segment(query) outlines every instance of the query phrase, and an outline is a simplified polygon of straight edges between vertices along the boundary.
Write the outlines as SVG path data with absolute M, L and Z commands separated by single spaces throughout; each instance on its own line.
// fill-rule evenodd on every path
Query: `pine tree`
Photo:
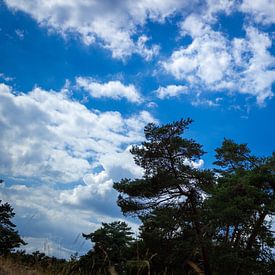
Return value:
M 214 247 L 213 256 L 215 259 L 215 269 L 222 274 L 274 274 L 274 255 L 271 249 L 274 248 L 275 240 L 271 230 L 272 218 L 275 213 L 275 155 L 263 158 L 253 156 L 246 144 L 238 144 L 231 140 L 225 139 L 221 147 L 216 150 L 216 160 L 215 164 L 219 167 L 216 170 L 218 177 L 217 184 L 213 187 L 210 197 L 206 200 L 204 208 L 208 209 L 206 218 L 211 224 L 214 231 L 212 231 Z
M 114 184 L 114 188 L 121 193 L 118 199 L 118 204 L 124 213 L 132 213 L 140 215 L 147 215 L 156 209 L 168 207 L 177 208 L 186 216 L 186 222 L 189 222 L 196 237 L 196 242 L 192 245 L 198 247 L 200 253 L 204 271 L 206 275 L 212 274 L 210 264 L 208 245 L 209 241 L 205 236 L 204 228 L 201 222 L 203 210 L 202 208 L 203 194 L 213 183 L 213 172 L 206 170 L 202 170 L 195 167 L 194 162 L 200 159 L 203 154 L 202 146 L 193 140 L 181 137 L 192 121 L 191 119 L 177 121 L 163 126 L 158 126 L 152 123 L 146 126 L 144 131 L 146 140 L 139 146 L 134 146 L 131 151 L 134 156 L 135 162 L 144 169 L 144 174 L 143 178 L 134 180 L 126 179 Z
M 13 210 L 13 209 L 9 203 L 1 203 L 2 201 L 0 200 L 0 255 L 4 255 L 8 253 L 21 245 L 25 245 L 26 244 L 21 238 L 18 233 L 19 232 L 15 230 L 16 225 L 11 221 L 15 214 Z
M 125 271 L 125 267 L 127 258 L 127 253 L 130 246 L 133 240 L 132 235 L 131 228 L 124 222 L 118 221 L 108 223 L 102 223 L 102 227 L 93 232 L 89 234 L 83 234 L 83 237 L 89 240 L 94 243 L 93 251 L 91 253 L 95 260 L 95 264 L 101 267 L 106 267 L 107 269 L 114 268 L 121 274 Z

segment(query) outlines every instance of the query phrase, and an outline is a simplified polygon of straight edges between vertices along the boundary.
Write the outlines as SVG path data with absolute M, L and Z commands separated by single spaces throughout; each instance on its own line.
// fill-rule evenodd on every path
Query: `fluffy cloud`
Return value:
M 10 87 L 4 84 L 0 84 L 0 129 L 1 133 L 0 146 L 1 159 L 0 164 L 0 173 L 11 185 L 0 184 L 1 200 L 10 202 L 15 209 L 16 215 L 15 221 L 21 234 L 29 244 L 25 249 L 30 252 L 39 249 L 49 255 L 68 257 L 76 250 L 83 254 L 91 247 L 81 237 L 74 241 L 80 233 L 94 231 L 101 223 L 121 219 L 121 213 L 116 203 L 117 193 L 112 189 L 113 182 L 125 176 L 130 177 L 138 177 L 142 175 L 141 169 L 136 166 L 130 153 L 131 144 L 142 141 L 144 125 L 155 120 L 148 112 L 144 111 L 129 117 L 124 117 L 118 112 L 102 112 L 95 110 L 90 110 L 80 103 L 69 98 L 68 93 L 65 89 L 59 92 L 43 90 L 37 87 L 28 93 L 17 93 Z M 54 184 L 56 183 L 72 183 L 68 185 Z M 138 224 L 130 223 L 136 229 Z
M 156 91 L 157 96 L 161 99 L 178 96 L 178 95 L 182 94 L 186 94 L 187 92 L 187 87 L 182 85 L 169 85 L 165 87 L 159 87 Z
M 266 34 L 252 27 L 247 27 L 246 30 L 247 35 L 246 39 L 241 39 L 237 38 L 233 40 L 232 53 L 234 60 L 235 69 L 231 75 L 232 79 L 226 83 L 221 83 L 221 86 L 225 86 L 230 85 L 234 90 L 238 90 L 242 93 L 250 94 L 256 96 L 258 104 L 261 104 L 268 98 L 273 96 L 272 89 L 272 85 L 275 80 L 275 72 L 274 68 L 275 62 L 275 58 L 268 50 L 272 44 L 270 37 Z
M 111 175 L 113 180 L 117 181 L 122 178 L 129 178 L 134 177 L 139 178 L 143 175 L 143 170 L 138 166 L 134 163 L 133 157 L 130 153 L 130 150 L 131 146 L 130 146 L 124 150 L 126 151 L 113 153 L 112 155 L 108 154 L 105 154 L 101 155 L 99 160 L 102 165 L 109 175 Z
M 175 76 L 178 80 L 185 79 L 193 84 L 199 80 L 207 84 L 211 84 L 221 80 L 226 72 L 227 72 L 231 61 L 231 57 L 227 49 L 228 45 L 226 40 L 221 33 L 213 31 L 199 17 L 191 15 L 182 23 L 182 31 L 189 34 L 194 38 L 191 44 L 185 48 L 174 51 L 169 61 L 163 63 L 164 68 Z
M 149 47 L 146 44 L 149 38 L 143 34 L 137 38 L 133 38 L 138 34 L 138 28 L 144 25 L 148 19 L 155 21 L 162 22 L 168 17 L 186 6 L 190 2 L 177 0 L 168 1 L 156 0 L 150 1 L 146 0 L 138 1 L 115 1 L 111 0 L 105 1 L 88 1 L 84 0 L 78 1 L 71 1 L 63 0 L 57 1 L 29 0 L 5 0 L 6 5 L 11 9 L 23 11 L 29 14 L 42 25 L 49 27 L 59 32 L 64 35 L 71 32 L 79 33 L 82 38 L 83 42 L 89 45 L 95 42 L 101 43 L 104 48 L 111 50 L 113 58 L 125 58 L 135 53 L 139 54 L 148 60 L 158 53 L 158 46 L 154 45 Z
M 221 32 L 215 31 L 203 19 L 196 15 L 191 15 L 183 21 L 181 26 L 183 35 L 189 34 L 193 39 L 192 43 L 187 46 L 174 51 L 168 61 L 162 63 L 164 69 L 171 74 L 177 79 L 186 81 L 194 89 L 218 91 L 222 90 L 238 92 L 255 96 L 259 104 L 263 104 L 266 99 L 273 96 L 272 91 L 272 84 L 275 80 L 275 74 L 274 69 L 275 59 L 269 51 L 271 44 L 271 40 L 268 35 L 252 27 L 246 27 L 246 38 L 237 38 L 230 40 L 224 36 Z
M 103 172 L 88 178 L 82 190 L 77 186 L 71 190 L 62 190 L 53 188 L 53 186 L 28 186 L 21 184 L 19 185 L 5 186 L 5 184 L 0 185 L 1 200 L 11 202 L 16 214 L 14 222 L 18 225 L 19 233 L 29 245 L 23 247 L 28 253 L 37 250 L 53 256 L 69 258 L 70 255 L 76 252 L 84 253 L 92 246 L 79 235 L 84 232 L 88 233 L 93 231 L 100 227 L 101 222 L 110 222 L 116 220 L 122 220 L 122 216 L 115 202 L 117 194 L 112 190 L 108 190 L 103 196 L 96 193 L 101 190 L 97 186 L 108 181 L 108 176 Z M 138 224 L 127 221 L 134 229 L 137 229 Z M 93 191 L 92 188 L 84 188 L 88 186 L 93 186 L 97 191 Z M 88 194 L 81 194 L 80 191 L 88 192 Z
M 65 36 L 69 33 L 78 33 L 85 44 L 89 45 L 93 43 L 98 43 L 107 49 L 111 51 L 114 58 L 124 59 L 135 53 L 140 55 L 148 60 L 159 53 L 159 45 L 149 45 L 150 40 L 148 36 L 140 31 L 146 24 L 150 20 L 154 22 L 163 23 L 168 17 L 178 14 L 184 17 L 188 14 L 198 12 L 199 17 L 208 22 L 214 22 L 219 13 L 224 13 L 229 14 L 235 10 L 239 10 L 247 15 L 252 15 L 252 20 L 265 24 L 274 23 L 275 6 L 273 0 L 255 0 L 253 1 L 245 0 L 241 2 L 228 0 L 218 1 L 220 0 L 194 1 L 190 4 L 190 1 L 174 0 L 167 1 L 159 0 L 147 1 L 149 0 L 133 1 L 129 0 L 123 1 L 88 1 L 84 0 L 78 1 L 67 1 L 63 0 L 55 1 L 31 0 L 3 0 L 10 9 L 22 11 L 32 16 L 40 25 L 45 26 L 60 33 Z
M 240 8 L 241 11 L 250 14 L 256 22 L 264 24 L 270 24 L 275 23 L 275 2 L 272 0 L 254 0 L 252 1 L 248 0 L 244 0 L 241 5 Z
M 105 97 L 114 99 L 118 99 L 125 98 L 129 101 L 132 102 L 139 103 L 141 102 L 141 98 L 138 91 L 137 90 L 134 85 L 131 84 L 127 86 L 123 84 L 119 81 L 110 81 L 106 83 L 101 83 L 93 81 L 93 79 L 88 77 L 78 77 L 76 80 L 77 86 L 89 92 L 92 97 L 97 98 Z
M 62 203 L 74 205 L 79 206 L 85 206 L 86 201 L 90 202 L 91 199 L 99 198 L 103 198 L 107 193 L 111 191 L 113 183 L 112 179 L 109 178 L 108 174 L 104 171 L 97 174 L 88 174 L 83 177 L 84 185 L 82 184 L 78 185 L 72 189 L 62 191 L 60 194 L 59 201 Z
M 45 91 L 37 87 L 27 94 L 14 94 L 11 88 L 4 84 L 0 84 L 0 128 L 1 132 L 0 149 L 1 157 L 0 170 L 3 175 L 19 177 L 34 177 L 42 181 L 65 183 L 77 181 L 94 168 L 103 164 L 99 162 L 101 157 L 124 152 L 130 144 L 140 142 L 143 138 L 143 127 L 149 122 L 154 120 L 148 112 L 144 111 L 131 117 L 125 118 L 118 112 L 102 112 L 89 110 L 83 105 L 78 102 L 70 100 L 65 92 Z M 109 158 L 108 167 L 112 166 Z

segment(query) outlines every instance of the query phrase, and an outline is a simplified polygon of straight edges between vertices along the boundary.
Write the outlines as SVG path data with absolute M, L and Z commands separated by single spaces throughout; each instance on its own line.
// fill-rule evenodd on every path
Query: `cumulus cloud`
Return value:
M 89 92 L 91 96 L 95 98 L 99 98 L 103 97 L 115 99 L 117 100 L 122 98 L 126 98 L 128 101 L 136 103 L 140 103 L 142 100 L 140 95 L 135 86 L 131 84 L 129 85 L 125 85 L 123 84 L 119 81 L 110 81 L 106 83 L 100 83 L 95 81 L 91 78 L 87 77 L 77 77 L 76 80 L 77 86 Z
M 169 85 L 165 87 L 159 87 L 156 91 L 156 95 L 157 93 L 158 98 L 162 99 L 166 98 L 173 97 L 177 96 L 181 94 L 186 94 L 187 92 L 187 87 L 182 85 Z
M 130 153 L 131 144 L 136 144 L 143 140 L 143 129 L 146 124 L 155 120 L 147 110 L 124 118 L 119 112 L 103 112 L 88 109 L 79 102 L 71 100 L 65 88 L 61 92 L 47 91 L 40 88 L 35 88 L 28 93 L 18 93 L 6 84 L 0 84 L 0 129 L 1 133 L 0 146 L 1 159 L 0 164 L 0 173 L 6 178 L 13 178 L 13 182 L 19 182 L 10 186 L 0 185 L 1 200 L 10 202 L 15 209 L 16 215 L 16 223 L 21 234 L 29 244 L 25 249 L 29 252 L 37 249 L 49 255 L 68 257 L 74 250 L 84 254 L 91 246 L 83 241 L 74 242 L 75 237 L 83 232 L 91 232 L 98 228 L 101 223 L 121 219 L 121 213 L 116 203 L 117 193 L 112 187 L 114 181 L 119 180 L 123 177 L 138 177 L 142 175 L 140 168 L 136 166 Z M 67 186 L 54 183 L 72 183 Z M 136 229 L 138 224 L 130 223 Z
M 238 90 L 243 93 L 251 94 L 256 96 L 258 104 L 262 104 L 268 98 L 273 96 L 272 89 L 272 85 L 275 80 L 275 72 L 274 68 L 275 62 L 275 57 L 268 51 L 272 44 L 271 38 L 265 33 L 261 32 L 253 27 L 246 27 L 246 39 L 241 39 L 237 38 L 233 40 L 232 53 L 234 60 L 235 69 L 232 75 L 233 79 L 224 86 L 230 85 L 233 89 Z
M 248 0 L 244 0 L 240 6 L 240 9 L 242 12 L 250 14 L 255 21 L 259 23 L 266 24 L 271 24 L 275 23 L 275 2 L 272 0 L 254 0 L 252 1 Z
M 63 0 L 57 1 L 29 0 L 3 0 L 10 9 L 22 11 L 30 15 L 41 25 L 56 31 L 65 36 L 69 33 L 78 33 L 84 43 L 88 45 L 96 43 L 111 51 L 114 58 L 124 59 L 135 53 L 140 55 L 148 61 L 158 54 L 159 50 L 159 45 L 150 45 L 150 39 L 146 34 L 141 31 L 149 20 L 155 22 L 164 23 L 166 19 L 174 15 L 179 14 L 184 17 L 188 14 L 196 14 L 206 22 L 215 22 L 218 14 L 222 13 L 229 14 L 236 9 L 247 15 L 251 15 L 252 20 L 265 24 L 274 23 L 275 5 L 273 1 L 269 0 L 257 0 L 253 1 L 245 0 L 241 2 L 228 0 L 218 1 L 220 0 L 194 1 L 190 5 L 190 1 L 171 0 L 169 1 L 158 0 L 148 1 L 147 0 L 135 1 L 128 0 L 124 1 L 113 1 L 109 0 L 105 1 L 67 1 Z M 199 26 L 193 25 L 195 31 Z
M 178 50 L 174 51 L 169 61 L 163 63 L 164 68 L 175 76 L 178 80 L 185 79 L 192 83 L 194 83 L 200 80 L 207 84 L 211 84 L 222 79 L 224 74 L 227 72 L 231 61 L 231 57 L 227 49 L 228 47 L 226 39 L 218 32 L 212 31 L 209 26 L 202 21 L 198 16 L 191 15 L 182 23 L 182 31 L 189 34 L 194 38 L 191 44 Z
M 148 122 L 155 121 L 148 112 L 144 111 L 131 117 L 124 117 L 118 112 L 109 112 L 91 111 L 80 103 L 69 99 L 65 92 L 45 91 L 39 88 L 35 88 L 27 94 L 14 94 L 11 88 L 4 84 L 0 84 L 0 128 L 1 132 L 0 149 L 1 156 L 0 171 L 4 175 L 19 177 L 34 177 L 43 181 L 64 183 L 77 181 L 97 166 L 101 166 L 99 160 L 101 156 L 111 155 L 115 153 L 123 153 L 130 144 L 137 143 L 143 139 L 143 128 Z
M 90 189 L 85 189 L 81 190 L 78 186 L 70 190 L 55 189 L 53 186 L 27 186 L 22 184 L 9 186 L 1 185 L 0 188 L 1 200 L 11 202 L 16 214 L 14 222 L 18 225 L 19 233 L 29 245 L 21 247 L 28 252 L 39 250 L 47 255 L 67 258 L 75 252 L 82 254 L 91 248 L 91 244 L 85 241 L 80 235 L 82 232 L 88 233 L 93 231 L 100 227 L 101 222 L 110 222 L 116 220 L 123 220 L 118 207 L 115 202 L 117 194 L 112 190 L 108 190 L 103 197 L 96 192 L 100 190 L 97 186 L 109 180 L 108 177 L 102 172 L 86 179 L 85 186 L 93 186 L 97 191 L 95 192 Z M 135 229 L 139 226 L 133 222 L 126 221 Z M 89 191 L 86 197 L 81 191 L 85 192 Z
M 189 1 L 174 0 L 170 1 L 155 0 L 151 1 L 144 0 L 140 1 L 115 1 L 111 0 L 105 1 L 68 1 L 63 0 L 57 1 L 29 0 L 5 0 L 6 5 L 11 9 L 23 11 L 29 14 L 42 25 L 46 26 L 59 32 L 63 35 L 72 32 L 78 33 L 82 38 L 83 42 L 89 45 L 96 42 L 101 44 L 105 48 L 110 50 L 114 58 L 124 59 L 136 52 L 148 60 L 158 53 L 158 45 L 147 46 L 148 37 L 142 33 L 137 39 L 133 38 L 138 34 L 138 28 L 143 26 L 149 20 L 160 22 L 164 22 L 165 19 L 186 6 L 190 6 Z
M 97 174 L 89 174 L 85 175 L 83 179 L 85 184 L 83 185 L 78 185 L 74 188 L 69 190 L 64 190 L 64 191 L 60 193 L 60 202 L 75 205 L 81 205 L 84 201 L 89 200 L 95 196 L 99 196 L 103 197 L 107 192 L 111 190 L 113 183 L 112 179 L 109 178 L 108 174 L 104 171 L 101 172 Z
M 212 14 L 212 16 L 218 13 L 224 13 L 228 15 L 228 14 L 232 13 L 239 3 L 237 1 L 227 0 L 208 0 L 206 1 L 207 5 L 206 10 L 206 14 Z
M 193 40 L 190 44 L 174 51 L 171 56 L 167 61 L 162 62 L 163 68 L 177 79 L 187 81 L 188 85 L 197 90 L 223 91 L 238 92 L 255 96 L 259 104 L 263 104 L 266 99 L 273 96 L 272 89 L 272 84 L 275 80 L 275 74 L 274 69 L 275 59 L 269 51 L 271 44 L 271 38 L 266 34 L 250 26 L 245 27 L 247 37 L 230 40 L 222 33 L 218 31 L 214 31 L 203 19 L 196 15 L 192 14 L 185 19 L 181 25 L 182 35 L 190 34 Z
M 111 155 L 109 154 L 103 154 L 101 155 L 99 160 L 103 167 L 105 171 L 107 171 L 114 181 L 117 181 L 122 178 L 129 178 L 133 177 L 138 178 L 142 177 L 143 173 L 143 171 L 139 166 L 135 165 L 133 157 L 130 152 L 131 146 L 128 146 L 124 152 L 118 152 Z

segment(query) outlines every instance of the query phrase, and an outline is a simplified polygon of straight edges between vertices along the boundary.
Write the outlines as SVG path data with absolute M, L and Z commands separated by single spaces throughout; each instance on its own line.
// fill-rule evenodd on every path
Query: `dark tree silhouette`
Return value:
M 212 241 L 215 245 L 212 252 L 214 260 L 215 268 L 221 274 L 274 274 L 275 270 L 275 263 L 271 248 L 274 248 L 275 242 L 274 235 L 271 230 L 271 224 L 275 211 L 275 153 L 270 157 L 257 157 L 251 154 L 250 150 L 246 144 L 238 144 L 229 139 L 225 139 L 221 147 L 216 149 L 216 159 L 215 163 L 218 167 L 216 170 L 219 175 L 218 179 L 211 192 L 211 196 L 204 204 L 205 209 L 208 209 L 206 218 L 214 230 L 212 233 L 213 237 Z
M 171 207 L 180 209 L 180 212 L 185 214 L 186 222 L 190 223 L 192 228 L 196 235 L 196 242 L 193 246 L 197 246 L 200 251 L 204 271 L 206 275 L 212 274 L 209 260 L 208 241 L 201 223 L 203 192 L 213 184 L 213 172 L 206 170 L 202 170 L 195 167 L 192 162 L 198 160 L 204 153 L 201 145 L 191 139 L 183 138 L 182 135 L 189 126 L 192 121 L 191 119 L 177 121 L 163 126 L 158 126 L 152 123 L 148 124 L 144 129 L 146 141 L 139 146 L 134 146 L 131 151 L 134 156 L 135 162 L 144 169 L 144 178 L 133 180 L 126 179 L 114 184 L 114 188 L 121 193 L 118 199 L 118 204 L 124 213 L 135 213 L 141 215 L 147 214 L 158 208 Z
M 93 255 L 99 265 L 104 266 L 108 269 L 115 268 L 121 275 L 125 268 L 127 257 L 128 250 L 133 240 L 132 235 L 131 228 L 124 222 L 118 221 L 108 223 L 102 223 L 102 227 L 98 229 L 92 233 L 88 234 L 83 234 L 83 237 L 94 242 Z
M 18 233 L 19 232 L 15 230 L 16 225 L 11 221 L 15 214 L 13 210 L 13 209 L 9 203 L 1 203 L 2 201 L 0 200 L 0 255 L 3 255 L 8 253 L 21 245 L 25 245 L 26 244 L 21 238 Z

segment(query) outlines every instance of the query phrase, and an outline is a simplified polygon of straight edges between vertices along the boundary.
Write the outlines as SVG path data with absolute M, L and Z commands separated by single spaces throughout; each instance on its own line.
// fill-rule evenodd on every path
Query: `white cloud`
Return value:
M 156 103 L 152 101 L 148 103 L 145 105 L 149 108 L 154 108 L 158 107 L 157 103 Z
M 187 165 L 188 165 L 194 168 L 199 169 L 203 167 L 204 163 L 203 159 L 199 159 L 198 161 L 191 161 L 187 159 L 185 159 L 184 164 Z
M 51 256 L 64 257 L 68 258 L 74 252 L 84 253 L 91 248 L 91 244 L 87 242 L 79 235 L 84 232 L 87 233 L 92 232 L 98 228 L 102 222 L 110 222 L 116 220 L 122 220 L 122 216 L 115 202 L 117 194 L 111 190 L 106 191 L 105 196 L 101 196 L 88 187 L 92 186 L 100 192 L 98 185 L 108 182 L 108 177 L 102 172 L 87 179 L 84 190 L 77 186 L 70 190 L 66 190 L 54 189 L 53 186 L 47 186 L 43 185 L 37 186 L 13 185 L 9 187 L 4 185 L 0 186 L 1 200 L 10 202 L 16 214 L 14 221 L 18 228 L 20 234 L 29 245 L 20 247 L 28 252 L 39 250 Z M 136 229 L 138 224 L 129 223 Z M 88 194 L 82 193 L 88 191 Z
M 99 160 L 103 167 L 106 172 L 110 175 L 111 175 L 113 180 L 117 181 L 122 178 L 129 178 L 133 177 L 137 178 L 141 178 L 143 174 L 143 171 L 139 166 L 135 165 L 133 157 L 130 152 L 131 145 L 126 150 L 122 152 L 118 152 L 111 155 L 109 154 L 104 154 L 100 156 L 100 160 Z
M 275 62 L 275 58 L 268 50 L 272 44 L 271 40 L 268 35 L 252 27 L 247 27 L 246 30 L 247 35 L 246 39 L 233 39 L 232 55 L 234 58 L 236 68 L 231 82 L 227 82 L 236 90 L 241 91 L 239 92 L 255 95 L 258 103 L 261 104 L 268 98 L 273 96 L 272 89 L 272 85 L 275 80 L 275 72 L 274 68 Z
M 17 36 L 20 40 L 23 40 L 25 35 L 25 34 L 24 30 L 18 29 L 16 29 L 15 32 Z
M 110 81 L 106 83 L 102 83 L 96 82 L 91 78 L 87 77 L 78 77 L 76 80 L 77 86 L 89 92 L 92 97 L 97 98 L 105 97 L 119 100 L 117 99 L 125 98 L 129 101 L 131 102 L 140 103 L 142 100 L 140 95 L 135 86 L 131 84 L 129 85 L 125 85 L 123 84 L 119 81 Z
M 186 94 L 187 92 L 187 87 L 182 85 L 169 85 L 165 87 L 160 87 L 156 90 L 157 96 L 161 99 L 178 96 L 178 95 L 182 94 Z
M 83 180 L 85 184 L 83 185 L 77 185 L 75 188 L 67 190 L 62 191 L 59 198 L 60 202 L 75 205 L 82 205 L 84 201 L 88 201 L 97 196 L 101 196 L 102 197 L 112 189 L 113 182 L 105 171 L 103 171 L 97 174 L 91 174 L 91 173 L 84 176 Z
M 194 106 L 202 106 L 215 107 L 219 106 L 219 102 L 223 99 L 219 98 L 214 99 L 216 100 L 205 99 L 198 97 L 197 98 L 192 100 L 191 103 Z
M 143 140 L 143 129 L 146 124 L 154 120 L 148 112 L 144 111 L 130 117 L 125 118 L 118 112 L 104 112 L 88 110 L 85 106 L 68 98 L 65 92 L 44 91 L 38 87 L 26 94 L 14 94 L 11 88 L 4 84 L 0 84 L 0 128 L 1 132 L 0 149 L 1 156 L 0 170 L 3 175 L 18 177 L 29 177 L 38 179 L 42 181 L 64 183 L 78 181 L 86 174 L 90 173 L 96 166 L 103 167 L 99 160 L 102 155 L 106 156 L 118 153 L 123 153 L 128 146 Z
M 199 15 L 191 14 L 183 21 L 182 21 L 180 26 L 181 28 L 182 35 L 183 35 L 187 34 L 193 36 L 191 37 L 195 37 L 203 35 L 205 33 L 209 32 L 210 28 L 209 25 L 205 24 L 205 22 L 201 19 Z
M 162 63 L 164 69 L 178 80 L 182 80 L 187 81 L 188 85 L 194 90 L 202 91 L 204 90 L 238 92 L 254 96 L 256 97 L 258 104 L 263 104 L 266 99 L 273 96 L 272 89 L 272 84 L 275 80 L 275 74 L 274 69 L 275 59 L 269 51 L 271 44 L 271 39 L 267 34 L 249 26 L 245 28 L 246 34 L 246 38 L 237 38 L 230 40 L 224 36 L 221 32 L 215 31 L 201 18 L 196 15 L 191 15 L 183 21 L 181 26 L 183 35 L 187 34 L 191 35 L 193 39 L 192 43 L 173 52 L 170 58 Z
M 237 3 L 236 1 L 228 0 L 207 0 L 206 2 L 206 6 L 203 10 L 203 16 L 205 20 L 210 21 L 215 21 L 216 19 L 216 15 L 219 13 L 223 13 L 227 15 L 228 15 L 237 7 Z
M 0 73 L 0 78 L 4 80 L 5 82 L 9 82 L 13 80 L 15 79 L 12 77 L 7 76 L 3 73 Z
M 148 61 L 152 59 L 154 56 L 158 55 L 160 48 L 160 46 L 158 45 L 154 45 L 150 48 L 149 49 L 146 45 L 146 42 L 150 40 L 149 39 L 147 36 L 143 35 L 142 35 L 138 38 L 137 43 L 137 53 L 138 53 L 142 56 Z
M 148 19 L 154 21 L 162 22 L 168 17 L 186 6 L 190 6 L 189 1 L 176 0 L 168 1 L 156 0 L 150 1 L 146 0 L 136 1 L 129 0 L 123 1 L 115 1 L 111 0 L 105 1 L 88 1 L 84 0 L 76 1 L 61 0 L 57 1 L 29 0 L 5 0 L 6 5 L 11 9 L 23 11 L 29 14 L 42 25 L 46 26 L 59 32 L 63 35 L 72 32 L 78 33 L 82 38 L 83 42 L 89 45 L 95 42 L 101 43 L 103 47 L 110 50 L 114 58 L 124 59 L 136 52 L 148 60 L 158 53 L 158 46 L 154 45 L 150 47 L 146 45 L 147 37 L 143 35 L 136 39 L 132 37 L 138 34 L 138 28 L 146 23 Z
M 191 44 L 178 50 L 174 51 L 172 55 L 168 61 L 163 63 L 164 68 L 178 79 L 185 79 L 192 83 L 198 82 L 198 80 L 210 85 L 222 79 L 225 73 L 227 73 L 231 62 L 231 57 L 228 51 L 228 47 L 226 39 L 218 32 L 212 31 L 208 25 L 207 25 L 196 16 L 191 15 L 182 23 L 182 29 L 183 31 L 192 35 L 193 39 Z
M 247 13 L 251 15 L 253 20 L 254 20 L 259 23 L 266 24 L 270 24 L 275 23 L 275 1 L 271 0 L 252 0 L 254 1 L 248 0 L 244 0 L 240 6 L 240 10 L 245 13 Z

